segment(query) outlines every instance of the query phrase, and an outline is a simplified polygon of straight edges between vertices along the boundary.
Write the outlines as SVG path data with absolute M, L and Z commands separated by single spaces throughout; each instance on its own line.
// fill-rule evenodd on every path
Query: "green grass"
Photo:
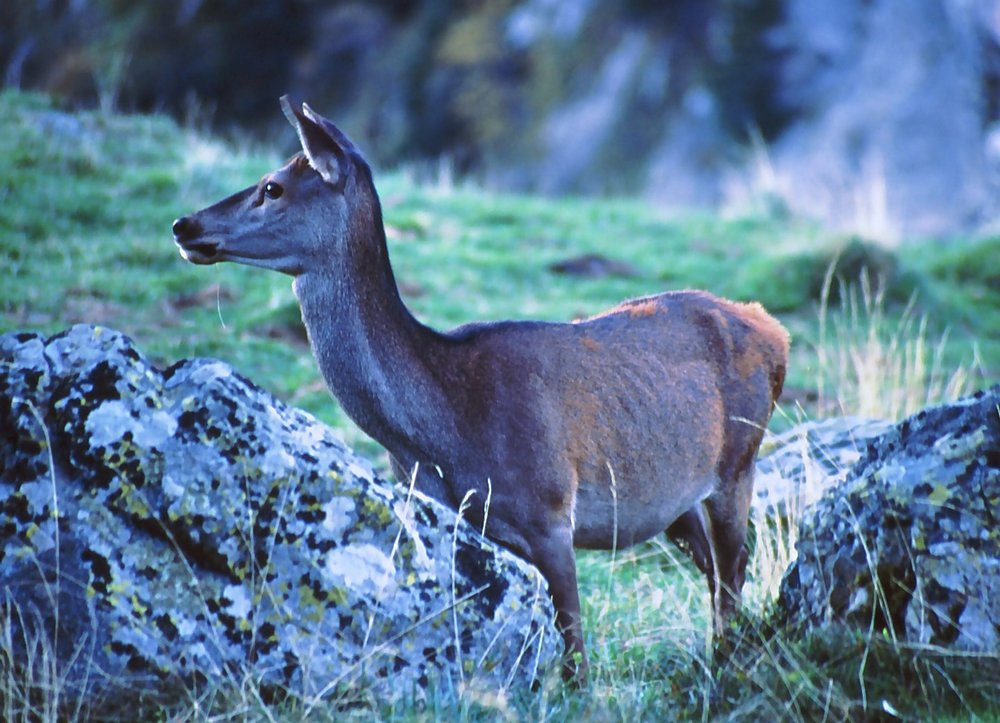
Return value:
M 758 299 L 782 319 L 794 336 L 787 392 L 774 425 L 783 428 L 805 417 L 844 412 L 899 417 L 922 405 L 997 381 L 1000 357 L 1000 236 L 917 242 L 894 251 L 779 215 L 665 214 L 644 203 L 618 199 L 547 199 L 494 193 L 475 186 L 418 182 L 405 172 L 375 174 L 384 206 L 393 263 L 406 300 L 421 319 L 442 329 L 477 319 L 530 318 L 565 320 L 595 313 L 629 296 L 696 286 L 736 299 Z M 354 427 L 327 393 L 306 344 L 287 277 L 238 266 L 194 267 L 180 260 L 170 237 L 171 221 L 252 183 L 291 151 L 291 129 L 268 150 L 213 139 L 159 117 L 128 117 L 98 112 L 65 114 L 44 97 L 4 91 L 0 96 L 0 331 L 33 330 L 51 334 L 79 321 L 123 329 L 161 366 L 193 355 L 219 357 L 273 393 L 338 428 L 349 443 L 382 464 L 382 451 Z M 594 684 L 584 694 L 570 695 L 555 680 L 537 692 L 503 696 L 471 689 L 456 708 L 433 701 L 426 707 L 353 712 L 357 718 L 500 720 L 627 720 L 732 718 L 843 719 L 884 714 L 883 700 L 906 717 L 958 719 L 998 709 L 996 659 L 976 660 L 849 636 L 795 642 L 761 624 L 793 545 L 794 529 L 760 535 L 746 591 L 748 623 L 733 634 L 728 662 L 715 662 L 708 640 L 705 582 L 665 544 L 651 543 L 618 554 L 580 553 L 579 570 Z M 180 718 L 343 718 L 346 712 L 299 700 L 263 704 L 251 681 L 233 681 L 186 697 L 175 712 Z M 631 265 L 635 273 L 590 279 L 553 273 L 550 264 L 587 253 Z M 0 675 L 0 692 L 19 689 L 9 670 Z M 870 387 L 903 391 L 871 401 Z M 981 691 L 975 673 L 996 687 Z

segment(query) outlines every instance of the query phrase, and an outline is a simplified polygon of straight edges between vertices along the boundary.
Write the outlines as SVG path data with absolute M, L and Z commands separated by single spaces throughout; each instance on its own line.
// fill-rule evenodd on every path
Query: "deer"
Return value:
M 628 300 L 598 315 L 573 322 L 509 321 L 466 324 L 446 333 L 435 330 L 415 318 L 402 299 L 390 263 L 380 201 L 369 165 L 347 135 L 305 103 L 296 108 L 284 95 L 280 104 L 302 147 L 287 163 L 248 188 L 172 223 L 173 239 L 183 259 L 198 265 L 232 262 L 289 274 L 312 351 L 329 390 L 359 427 L 387 450 L 392 471 L 401 483 L 412 476 L 416 489 L 461 512 L 488 537 L 534 565 L 546 580 L 565 647 L 561 674 L 571 685 L 586 686 L 588 671 L 574 548 L 609 550 L 633 545 L 663 533 L 687 552 L 706 579 L 712 600 L 713 632 L 722 631 L 739 607 L 748 556 L 745 542 L 757 451 L 784 382 L 789 344 L 786 329 L 757 302 L 739 303 L 696 290 L 677 290 Z

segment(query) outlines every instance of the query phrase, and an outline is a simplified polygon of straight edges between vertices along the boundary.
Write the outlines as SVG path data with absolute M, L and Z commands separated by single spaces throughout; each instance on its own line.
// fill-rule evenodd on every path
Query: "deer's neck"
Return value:
M 293 285 L 312 347 L 326 383 L 351 418 L 366 432 L 404 462 L 438 465 L 436 460 L 425 458 L 436 453 L 438 440 L 449 436 L 454 425 L 436 366 L 441 360 L 442 337 L 416 320 L 401 300 L 388 259 L 383 231 L 379 228 L 377 237 L 343 245 L 354 250 L 350 257 L 337 259 L 336 267 L 313 269 L 296 278 Z

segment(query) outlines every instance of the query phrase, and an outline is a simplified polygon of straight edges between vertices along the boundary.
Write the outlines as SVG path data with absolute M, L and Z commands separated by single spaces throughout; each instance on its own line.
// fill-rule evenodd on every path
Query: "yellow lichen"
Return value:
M 943 505 L 952 496 L 947 486 L 943 484 L 937 484 L 928 497 L 928 501 L 935 505 Z

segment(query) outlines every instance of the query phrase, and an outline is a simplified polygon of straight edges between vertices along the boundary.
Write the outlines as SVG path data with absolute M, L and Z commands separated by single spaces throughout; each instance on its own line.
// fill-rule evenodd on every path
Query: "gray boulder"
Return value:
M 835 417 L 830 419 L 805 422 L 769 440 L 756 465 L 752 514 L 757 521 L 777 515 L 786 518 L 797 518 L 798 513 L 817 501 L 826 490 L 837 487 L 842 484 L 853 467 L 866 452 L 869 443 L 895 426 L 889 421 L 852 417 Z
M 780 622 L 804 629 L 836 623 L 886 632 L 911 642 L 948 646 L 971 651 L 1000 652 L 1000 389 L 1000 385 L 951 404 L 928 409 L 904 421 L 876 441 L 840 487 L 829 490 L 804 516 L 799 526 L 798 557 L 782 580 L 777 616 Z
M 64 689 L 91 696 L 154 695 L 207 680 L 255 681 L 264 690 L 359 704 L 428 697 L 445 700 L 462 685 L 529 686 L 559 658 L 561 645 L 546 584 L 536 569 L 484 538 L 450 510 L 416 492 L 387 484 L 317 420 L 276 400 L 218 361 L 191 360 L 159 372 L 122 334 L 100 327 L 78 326 L 48 339 L 30 333 L 0 336 L 0 630 L 8 631 L 0 657 L 21 670 L 47 652 Z

